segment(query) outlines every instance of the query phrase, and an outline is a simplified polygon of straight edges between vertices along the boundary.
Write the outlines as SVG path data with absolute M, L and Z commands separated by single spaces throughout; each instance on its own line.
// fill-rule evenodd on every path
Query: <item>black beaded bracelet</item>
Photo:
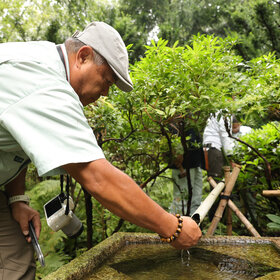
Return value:
M 160 235 L 160 240 L 163 242 L 167 243 L 171 243 L 172 242 L 178 238 L 180 233 L 181 233 L 183 225 L 183 218 L 178 214 L 175 215 L 178 220 L 178 226 L 175 233 L 171 236 L 166 238 L 161 236 Z

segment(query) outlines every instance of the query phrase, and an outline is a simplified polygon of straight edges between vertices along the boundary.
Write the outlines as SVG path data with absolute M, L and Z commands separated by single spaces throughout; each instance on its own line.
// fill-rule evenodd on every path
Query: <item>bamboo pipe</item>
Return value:
M 277 196 L 275 197 L 280 197 L 280 190 L 263 190 L 262 193 L 263 196 L 269 197 L 273 197 Z
M 224 172 L 225 184 L 227 184 L 231 175 L 230 172 L 230 166 L 224 166 L 223 168 Z
M 209 227 L 207 232 L 206 235 L 213 235 L 219 222 L 222 217 L 223 213 L 227 203 L 227 200 L 225 199 L 221 199 L 218 207 L 212 220 L 210 227 Z M 233 170 L 228 182 L 225 188 L 224 195 L 225 196 L 230 196 L 240 171 L 241 166 L 240 166 L 236 164 L 235 165 L 233 168 Z
M 227 235 L 230 236 L 232 235 L 232 211 L 230 207 L 227 207 L 226 212 L 227 222 L 226 220 L 227 228 Z M 225 184 L 226 186 L 228 182 L 230 177 L 230 166 L 224 166 L 223 168 L 224 172 Z
M 207 214 L 217 198 L 220 194 L 224 188 L 225 184 L 222 182 L 220 182 L 209 194 L 194 213 L 192 216 L 192 219 L 196 221 L 198 225 L 202 222 L 206 215 Z
M 246 227 L 251 234 L 255 237 L 261 237 L 261 236 L 254 227 L 247 219 L 234 203 L 235 202 L 231 202 L 233 201 L 229 199 L 228 201 L 228 205 L 229 207 L 236 215 L 242 222 Z M 209 182 L 213 188 L 216 188 L 218 184 L 215 181 L 212 177 L 209 177 Z

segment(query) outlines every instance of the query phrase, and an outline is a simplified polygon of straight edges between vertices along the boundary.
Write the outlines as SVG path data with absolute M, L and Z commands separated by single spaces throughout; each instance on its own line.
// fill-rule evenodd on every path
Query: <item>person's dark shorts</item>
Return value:
M 214 178 L 223 178 L 224 174 L 223 175 L 224 158 L 223 154 L 220 150 L 211 147 L 208 151 L 208 176 L 210 176 Z

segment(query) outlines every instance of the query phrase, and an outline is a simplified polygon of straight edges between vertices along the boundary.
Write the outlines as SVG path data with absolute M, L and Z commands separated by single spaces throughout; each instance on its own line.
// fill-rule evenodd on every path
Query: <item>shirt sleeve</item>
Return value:
M 219 121 L 220 135 L 222 146 L 224 150 L 227 155 L 231 155 L 233 150 L 234 144 L 234 140 L 228 136 L 228 132 L 227 132 L 225 127 L 224 118 L 221 117 Z M 230 122 L 229 122 L 230 124 L 232 123 Z
M 57 82 L 56 86 L 51 86 L 48 88 L 38 89 L 33 93 L 23 98 L 18 102 L 10 106 L 2 115 L 2 124 L 19 144 L 27 155 L 35 165 L 38 171 L 39 176 L 53 175 L 62 173 L 59 167 L 69 163 L 88 162 L 99 159 L 104 157 L 103 151 L 98 145 L 92 130 L 88 124 L 83 112 L 83 108 L 76 94 L 66 81 L 65 84 Z

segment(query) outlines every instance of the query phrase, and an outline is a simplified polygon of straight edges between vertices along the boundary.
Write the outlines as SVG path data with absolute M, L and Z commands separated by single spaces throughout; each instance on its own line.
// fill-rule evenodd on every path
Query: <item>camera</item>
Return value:
M 69 205 L 69 209 L 68 214 L 66 213 L 67 203 L 67 198 L 66 194 L 62 192 L 57 196 L 49 201 L 44 205 L 44 210 L 47 221 L 48 226 L 55 232 L 61 229 L 69 238 L 74 238 L 80 235 L 83 230 L 83 226 L 81 222 L 77 217 L 72 211 L 74 207 L 74 203 L 70 195 L 68 198 Z

